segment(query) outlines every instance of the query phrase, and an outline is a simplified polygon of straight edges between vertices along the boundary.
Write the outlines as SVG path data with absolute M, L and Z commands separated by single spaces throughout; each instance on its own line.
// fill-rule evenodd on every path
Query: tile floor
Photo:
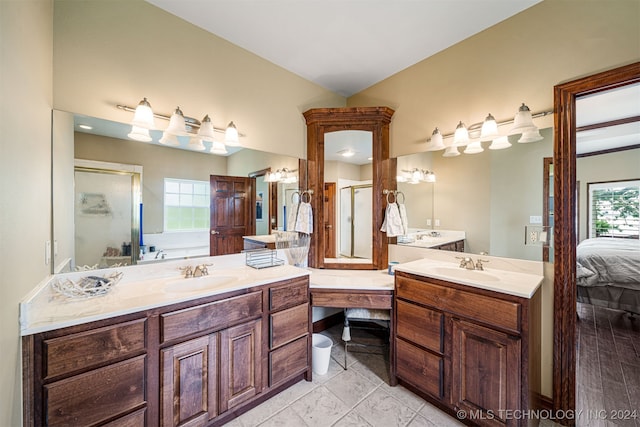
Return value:
M 388 357 L 378 354 L 349 352 L 348 369 L 343 369 L 344 353 L 341 338 L 342 327 L 334 327 L 322 333 L 331 337 L 334 343 L 329 369 L 326 375 L 313 375 L 313 382 L 301 381 L 226 425 L 234 427 L 277 426 L 306 427 L 350 426 L 365 427 L 420 426 L 433 427 L 464 426 L 459 422 L 401 386 L 389 387 Z M 541 426 L 552 427 L 553 423 L 543 422 Z M 358 332 L 352 330 L 352 337 L 356 338 Z

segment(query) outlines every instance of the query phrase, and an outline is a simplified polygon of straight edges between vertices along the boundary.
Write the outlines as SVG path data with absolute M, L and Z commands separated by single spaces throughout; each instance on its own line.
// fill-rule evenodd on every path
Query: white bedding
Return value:
M 585 240 L 578 245 L 576 255 L 577 264 L 576 269 L 578 286 L 615 286 L 632 289 L 640 290 L 640 240 L 634 239 L 594 238 Z

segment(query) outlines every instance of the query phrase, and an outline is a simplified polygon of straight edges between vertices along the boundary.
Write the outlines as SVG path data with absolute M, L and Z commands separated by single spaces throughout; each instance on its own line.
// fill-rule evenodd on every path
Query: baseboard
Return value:
M 313 323 L 313 333 L 318 333 L 328 329 L 333 326 L 344 323 L 344 312 L 339 312 L 319 320 Z

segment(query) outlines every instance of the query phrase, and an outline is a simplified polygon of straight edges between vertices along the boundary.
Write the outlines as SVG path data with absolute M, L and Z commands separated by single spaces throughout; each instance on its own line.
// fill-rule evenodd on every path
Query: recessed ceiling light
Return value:
M 350 149 L 346 149 L 339 152 L 343 157 L 351 157 L 355 155 L 355 153 L 354 151 Z
M 82 129 L 89 130 L 93 129 L 93 127 L 89 125 L 83 124 L 79 124 L 78 127 Z

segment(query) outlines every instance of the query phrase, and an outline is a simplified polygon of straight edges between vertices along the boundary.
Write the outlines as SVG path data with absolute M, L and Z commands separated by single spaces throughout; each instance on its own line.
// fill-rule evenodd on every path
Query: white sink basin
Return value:
M 224 286 L 237 280 L 237 277 L 231 276 L 214 276 L 204 276 L 196 278 L 184 278 L 178 279 L 168 282 L 165 286 L 165 290 L 169 292 L 188 292 L 208 290 Z
M 485 271 L 475 270 L 469 270 L 461 268 L 436 266 L 426 269 L 430 272 L 443 278 L 450 277 L 453 279 L 469 280 L 483 282 L 493 282 L 500 281 L 500 278 L 492 274 Z

